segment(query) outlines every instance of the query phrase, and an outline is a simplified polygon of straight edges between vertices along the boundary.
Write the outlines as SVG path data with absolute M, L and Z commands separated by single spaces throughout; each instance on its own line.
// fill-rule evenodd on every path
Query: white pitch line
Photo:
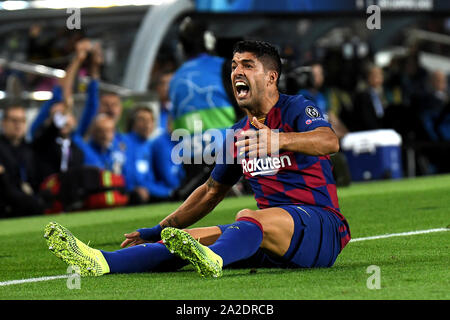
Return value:
M 5 286 L 18 284 L 27 283 L 38 282 L 43 281 L 47 281 L 59 279 L 67 278 L 70 276 L 68 275 L 60 275 L 58 276 L 51 276 L 36 278 L 25 279 L 17 280 L 13 280 L 2 282 L 0 282 L 0 286 Z
M 354 242 L 380 239 L 393 237 L 406 236 L 438 232 L 450 231 L 450 228 L 435 228 L 437 229 L 420 230 L 400 233 L 396 233 L 367 237 L 351 239 L 350 242 Z M 25 279 L 17 280 L 13 280 L 2 282 L 0 282 L 0 286 L 5 286 L 26 283 L 30 283 L 34 282 L 47 281 L 59 279 L 67 278 L 71 275 L 60 275 L 58 276 L 51 276 L 36 278 Z
M 435 229 L 422 230 L 399 233 L 395 233 L 382 235 L 374 236 L 359 238 L 351 239 L 350 242 L 353 242 L 371 240 L 380 239 L 393 237 L 406 236 L 422 234 L 437 232 L 450 231 L 450 229 L 448 228 L 437 228 Z

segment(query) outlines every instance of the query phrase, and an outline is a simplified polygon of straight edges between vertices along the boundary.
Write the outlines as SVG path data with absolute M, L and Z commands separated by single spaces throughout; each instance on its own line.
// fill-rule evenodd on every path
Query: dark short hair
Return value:
M 25 107 L 21 105 L 17 104 L 12 104 L 10 105 L 9 105 L 5 108 L 4 108 L 2 116 L 2 120 L 8 119 L 10 111 L 16 109 L 21 109 L 25 111 L 26 111 Z
M 100 97 L 101 97 L 109 95 L 117 96 L 120 100 L 122 98 L 120 94 L 117 92 L 110 90 L 101 89 L 100 92 Z
M 183 47 L 185 53 L 188 57 L 192 57 L 207 51 L 204 40 L 204 35 L 207 30 L 206 24 L 202 21 L 198 20 L 194 20 L 190 17 L 186 17 L 181 23 L 179 27 L 178 36 L 181 43 Z
M 144 104 L 139 104 L 129 111 L 129 113 L 126 126 L 126 131 L 128 132 L 132 131 L 136 118 L 138 113 L 142 111 L 150 113 L 152 116 L 153 117 L 154 117 L 154 113 L 152 108 Z
M 236 43 L 233 50 L 233 54 L 238 53 L 249 52 L 254 54 L 263 64 L 265 68 L 275 70 L 278 74 L 277 84 L 280 78 L 282 65 L 280 56 L 278 51 L 276 47 L 269 43 L 264 41 L 250 40 L 244 40 Z

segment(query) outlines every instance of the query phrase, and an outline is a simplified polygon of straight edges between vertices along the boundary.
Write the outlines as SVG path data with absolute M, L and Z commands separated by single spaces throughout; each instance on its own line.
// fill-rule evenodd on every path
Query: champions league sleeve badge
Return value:
M 316 118 L 320 117 L 320 114 L 316 108 L 312 106 L 307 106 L 305 109 L 306 114 L 311 118 Z

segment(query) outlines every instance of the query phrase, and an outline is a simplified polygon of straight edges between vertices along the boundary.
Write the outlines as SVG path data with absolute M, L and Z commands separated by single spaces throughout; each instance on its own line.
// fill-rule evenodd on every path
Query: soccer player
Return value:
M 82 274 L 100 275 L 105 273 L 150 271 L 180 267 L 188 263 L 192 264 L 202 276 L 218 277 L 222 275 L 222 268 L 234 266 L 311 268 L 316 267 L 331 267 L 341 251 L 350 240 L 350 231 L 347 221 L 340 212 L 329 154 L 339 151 L 339 143 L 335 134 L 314 103 L 301 96 L 290 96 L 279 93 L 277 86 L 281 71 L 281 63 L 277 50 L 269 43 L 257 41 L 243 41 L 236 44 L 232 61 L 231 79 L 235 96 L 240 107 L 246 110 L 247 116 L 233 126 L 238 135 L 246 137 L 235 142 L 234 163 L 216 161 L 216 165 L 208 181 L 196 189 L 181 206 L 154 227 L 141 229 L 126 235 L 122 247 L 131 246 L 114 252 L 106 252 L 90 248 L 72 235 L 68 230 L 56 223 L 50 223 L 45 231 L 51 251 L 68 263 L 78 265 Z M 255 194 L 258 210 L 243 209 L 237 213 L 235 222 L 231 224 L 198 229 L 183 230 L 201 219 L 215 208 L 242 175 L 249 181 Z M 218 156 L 226 157 L 227 151 Z M 146 241 L 159 242 L 141 244 Z M 237 161 L 243 153 L 242 161 Z

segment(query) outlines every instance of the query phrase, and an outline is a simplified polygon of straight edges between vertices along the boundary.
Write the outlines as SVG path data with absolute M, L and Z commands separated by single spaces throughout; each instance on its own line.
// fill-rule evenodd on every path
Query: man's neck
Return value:
M 246 109 L 247 114 L 250 119 L 254 117 L 258 118 L 262 118 L 266 116 L 274 106 L 275 106 L 279 99 L 279 94 L 278 90 L 275 92 L 265 96 L 262 100 L 258 106 L 256 106 L 250 110 Z

